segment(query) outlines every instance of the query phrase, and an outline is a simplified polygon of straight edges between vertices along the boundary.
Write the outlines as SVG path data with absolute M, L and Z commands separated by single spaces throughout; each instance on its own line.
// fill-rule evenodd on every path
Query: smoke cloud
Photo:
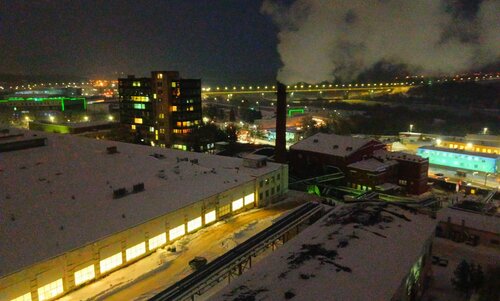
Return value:
M 261 8 L 262 13 L 270 16 L 278 27 L 278 49 L 283 65 L 278 74 L 278 80 L 287 83 L 292 83 L 302 81 L 312 83 L 332 80 L 339 77 L 343 79 L 353 79 L 359 74 L 371 68 L 379 62 L 388 62 L 405 65 L 414 72 L 418 71 L 428 74 L 450 74 L 463 71 L 476 70 L 486 64 L 498 61 L 500 56 L 500 1 L 496 0 L 372 0 L 296 0 L 289 4 L 274 0 L 265 0 Z

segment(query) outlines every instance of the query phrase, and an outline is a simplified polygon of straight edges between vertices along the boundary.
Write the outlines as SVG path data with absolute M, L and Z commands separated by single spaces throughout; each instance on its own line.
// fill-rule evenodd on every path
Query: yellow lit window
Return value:
M 134 130 L 136 130 L 136 125 L 131 125 L 131 129 Z
M 75 281 L 75 285 L 78 285 L 93 279 L 95 278 L 95 274 L 94 265 L 91 265 L 75 272 L 74 275 Z
M 160 113 L 159 116 L 160 119 L 164 119 L 165 117 L 166 116 L 162 113 Z
M 154 130 L 155 132 L 154 127 L 150 127 L 150 132 L 154 132 Z
M 174 111 L 174 112 L 178 110 L 177 107 L 178 106 L 172 106 L 172 111 Z
M 201 216 L 199 217 L 194 219 L 188 222 L 187 226 L 188 230 L 188 232 L 191 232 L 201 227 L 202 225 L 202 220 Z
M 214 210 L 205 214 L 205 224 L 208 224 L 216 220 L 216 211 Z
M 178 121 L 177 123 L 176 121 L 176 125 L 179 127 L 183 126 L 182 125 L 182 122 Z
M 157 79 L 163 79 L 163 74 L 162 73 L 158 73 L 157 75 Z
M 13 299 L 10 300 L 12 301 L 32 301 L 31 294 L 32 293 L 27 293 L 25 294 L 20 296 Z
M 243 198 L 241 198 L 237 200 L 232 202 L 232 211 L 235 211 L 243 207 Z
M 122 264 L 122 253 L 120 252 L 105 259 L 100 261 L 100 269 L 101 273 L 103 273 L 113 269 L 114 268 Z
M 177 86 L 176 82 L 172 82 L 171 86 L 174 88 Z
M 159 134 L 164 134 L 165 133 L 165 129 L 164 128 L 160 128 L 159 132 L 161 133 Z
M 253 204 L 255 199 L 255 197 L 254 193 L 252 193 L 244 197 L 244 204 L 245 206 L 251 204 Z
M 146 250 L 145 241 L 127 249 L 126 252 L 126 260 L 129 261 L 133 259 L 138 257 L 146 252 Z
M 134 123 L 138 124 L 142 124 L 143 122 L 142 118 L 134 118 Z
M 226 204 L 228 205 L 221 206 L 219 209 L 219 216 L 221 217 L 226 215 L 230 213 L 231 208 L 230 204 Z
M 150 239 L 149 240 L 149 250 L 152 250 L 166 244 L 166 234 L 165 232 L 163 233 L 158 235 Z
M 153 99 L 156 99 L 157 98 L 157 94 L 155 92 L 153 95 Z
M 39 288 L 38 289 L 38 297 L 40 301 L 47 300 L 52 298 L 62 293 L 63 293 L 63 283 L 62 279 L 59 279 Z
M 173 133 L 180 133 L 183 131 L 179 129 L 175 129 L 174 128 Z
M 184 224 L 182 224 L 174 228 L 169 230 L 169 234 L 170 240 L 173 240 L 184 235 L 185 233 L 185 229 Z
M 187 126 L 188 124 L 185 120 L 183 123 L 182 121 L 182 126 Z
M 136 87 L 140 87 L 141 85 L 141 83 L 139 82 L 133 82 L 133 86 Z

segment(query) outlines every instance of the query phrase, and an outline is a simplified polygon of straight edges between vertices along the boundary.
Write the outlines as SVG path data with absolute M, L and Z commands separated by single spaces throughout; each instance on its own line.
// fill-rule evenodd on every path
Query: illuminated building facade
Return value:
M 86 98 L 82 97 L 82 89 L 78 88 L 62 88 L 58 89 L 30 90 L 22 91 L 18 91 L 0 100 L 0 106 L 6 106 L 11 107 L 15 111 L 24 111 L 29 114 L 33 111 L 57 111 L 61 112 L 70 111 L 86 111 L 87 107 Z
M 0 247 L 0 300 L 13 301 L 52 300 L 103 277 L 144 257 L 188 234 L 231 215 L 280 200 L 288 188 L 288 166 L 275 163 L 255 164 L 246 160 L 261 160 L 257 158 L 241 159 L 115 142 L 36 132 L 12 130 L 8 133 L 0 133 L 0 144 L 16 144 L 0 154 L 7 164 L 3 165 L 0 174 L 0 212 L 7 217 L 0 219 Z
M 499 169 L 500 159 L 499 161 L 500 156 L 497 154 L 493 154 L 476 152 L 454 149 L 431 146 L 425 146 L 420 148 L 416 151 L 418 155 L 424 158 L 428 158 L 430 164 L 432 164 L 461 169 L 490 173 L 497 173 Z
M 150 78 L 136 78 L 132 76 L 119 79 L 120 109 L 121 122 L 129 127 L 132 133 L 138 136 L 143 143 L 164 147 L 170 147 L 185 150 L 189 150 L 192 146 L 188 144 L 186 137 L 195 128 L 201 125 L 202 112 L 201 107 L 201 81 L 197 79 L 181 79 L 177 71 L 153 71 Z

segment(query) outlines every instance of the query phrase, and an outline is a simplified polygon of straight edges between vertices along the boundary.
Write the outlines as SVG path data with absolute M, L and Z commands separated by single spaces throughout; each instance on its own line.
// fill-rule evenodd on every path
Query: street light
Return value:
M 410 124 L 409 131 L 410 132 L 412 132 L 413 126 L 413 124 Z
M 488 130 L 488 128 L 486 127 L 484 128 L 483 129 L 483 134 L 486 135 Z

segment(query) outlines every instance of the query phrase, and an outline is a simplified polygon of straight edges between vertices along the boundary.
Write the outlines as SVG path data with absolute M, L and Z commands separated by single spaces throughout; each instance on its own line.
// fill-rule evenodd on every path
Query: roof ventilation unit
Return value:
M 107 152 L 107 154 L 114 154 L 118 153 L 117 148 L 117 146 L 111 146 L 106 148 Z
M 145 190 L 145 186 L 144 183 L 140 183 L 133 185 L 133 192 L 136 193 L 140 192 Z
M 126 196 L 127 192 L 126 188 L 120 188 L 113 191 L 113 197 L 114 199 L 121 198 L 125 196 Z

